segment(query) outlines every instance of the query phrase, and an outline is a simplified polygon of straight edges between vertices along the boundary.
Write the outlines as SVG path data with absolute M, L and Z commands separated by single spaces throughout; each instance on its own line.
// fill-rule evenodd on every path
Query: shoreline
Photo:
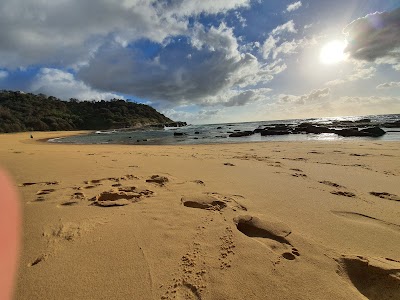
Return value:
M 36 132 L 32 141 L 26 133 L 0 135 L 0 165 L 9 171 L 18 186 L 23 214 L 23 246 L 15 295 L 16 299 L 110 299 L 236 299 L 263 299 L 267 293 L 270 299 L 361 299 L 365 296 L 375 299 L 397 299 L 397 282 L 389 276 L 400 270 L 400 226 L 399 222 L 400 188 L 397 183 L 400 175 L 400 157 L 399 142 L 339 141 L 268 142 L 202 145 L 106 145 L 73 145 L 42 142 L 46 138 L 61 136 L 66 132 Z M 356 272 L 362 272 L 365 285 L 354 284 Z

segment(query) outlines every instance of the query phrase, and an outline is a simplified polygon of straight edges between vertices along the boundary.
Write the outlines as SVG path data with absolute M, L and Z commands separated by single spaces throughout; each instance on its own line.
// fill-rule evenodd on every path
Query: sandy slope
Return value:
M 34 141 L 25 133 L 0 135 L 0 165 L 10 171 L 19 187 L 24 216 L 23 248 L 15 296 L 16 299 L 371 299 L 400 299 L 400 157 L 399 142 L 299 142 L 293 143 L 275 142 L 229 145 L 169 146 L 73 145 L 51 145 Z M 35 139 L 58 136 L 65 133 L 35 133 Z

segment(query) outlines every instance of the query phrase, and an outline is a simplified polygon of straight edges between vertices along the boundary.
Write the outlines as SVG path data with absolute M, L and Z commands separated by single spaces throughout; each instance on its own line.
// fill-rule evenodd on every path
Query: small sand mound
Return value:
M 360 293 L 370 300 L 400 300 L 400 262 L 387 258 L 368 258 L 360 256 L 343 256 L 339 262 L 341 271 L 345 273 L 351 281 L 354 286 L 358 289 Z
M 181 199 L 182 202 L 184 206 L 194 208 L 213 210 L 220 210 L 226 207 L 227 206 L 225 202 L 218 200 L 215 198 L 211 196 L 205 195 L 193 195 L 191 196 L 186 196 Z
M 247 236 L 252 237 L 258 237 L 271 239 L 281 243 L 291 245 L 289 241 L 285 238 L 291 233 L 290 227 L 289 229 L 285 224 L 281 223 L 273 222 L 262 220 L 257 217 L 247 215 L 234 218 L 234 221 L 236 225 L 238 230 Z

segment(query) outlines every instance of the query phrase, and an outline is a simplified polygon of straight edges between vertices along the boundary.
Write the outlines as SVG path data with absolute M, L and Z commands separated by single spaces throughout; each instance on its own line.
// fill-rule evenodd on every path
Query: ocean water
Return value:
M 49 140 L 49 142 L 58 143 L 89 144 L 121 144 L 144 145 L 173 145 L 196 144 L 231 143 L 261 142 L 274 141 L 307 141 L 311 140 L 330 141 L 361 140 L 388 141 L 400 141 L 400 128 L 390 128 L 380 127 L 388 133 L 380 137 L 376 138 L 370 137 L 342 137 L 333 133 L 317 134 L 294 134 L 274 136 L 262 136 L 258 133 L 245 137 L 229 137 L 229 132 L 242 131 L 252 131 L 257 128 L 262 128 L 269 125 L 278 124 L 297 125 L 301 123 L 306 122 L 328 126 L 334 122 L 343 121 L 356 121 L 367 118 L 371 120 L 371 126 L 377 124 L 396 121 L 400 120 L 400 114 L 392 114 L 390 115 L 346 116 L 340 117 L 282 120 L 218 124 L 193 125 L 177 128 L 169 128 L 154 130 L 149 129 L 132 131 L 122 130 L 98 131 L 85 135 L 74 136 Z M 174 132 L 179 132 L 185 134 L 182 136 L 174 136 Z

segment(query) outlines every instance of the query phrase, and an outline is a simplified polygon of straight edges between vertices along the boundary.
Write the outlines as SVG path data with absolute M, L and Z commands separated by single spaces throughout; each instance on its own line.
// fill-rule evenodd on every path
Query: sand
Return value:
M 400 147 L 398 142 L 361 141 L 345 142 L 272 142 L 244 144 L 170 146 L 66 145 L 44 143 L 37 140 L 76 133 L 34 133 L 35 140 L 30 139 L 28 133 L 0 135 L 0 165 L 11 173 L 18 187 L 23 214 L 23 243 L 14 299 L 282 299 L 400 299 Z

